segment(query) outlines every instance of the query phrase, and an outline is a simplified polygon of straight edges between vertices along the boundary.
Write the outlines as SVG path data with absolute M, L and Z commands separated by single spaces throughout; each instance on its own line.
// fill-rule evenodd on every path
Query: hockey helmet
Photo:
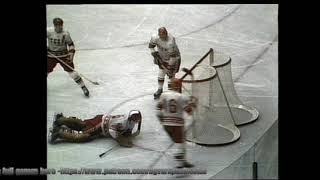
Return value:
M 142 118 L 141 112 L 138 110 L 131 110 L 129 113 L 128 119 L 129 121 L 140 122 Z

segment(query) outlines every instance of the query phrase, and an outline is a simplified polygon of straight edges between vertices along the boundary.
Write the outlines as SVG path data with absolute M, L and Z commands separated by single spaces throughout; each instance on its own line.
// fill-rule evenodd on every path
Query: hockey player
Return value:
M 167 31 L 165 27 L 162 27 L 158 29 L 158 35 L 153 35 L 149 43 L 149 47 L 151 52 L 151 54 L 154 58 L 154 64 L 156 64 L 159 66 L 158 79 L 158 89 L 154 94 L 154 98 L 157 99 L 159 98 L 163 91 L 163 86 L 166 73 L 170 80 L 168 84 L 170 87 L 170 83 L 171 79 L 175 77 L 175 75 L 179 70 L 180 65 L 181 61 L 180 53 L 174 37 L 170 34 Z M 155 47 L 157 47 L 157 51 L 156 52 Z
M 86 142 L 95 139 L 99 137 L 112 137 L 122 146 L 128 147 L 132 147 L 132 137 L 137 136 L 139 133 L 141 128 L 142 118 L 140 111 L 136 110 L 131 110 L 128 115 L 98 115 L 91 119 L 82 120 L 75 117 L 66 117 L 61 113 L 55 115 L 54 119 L 53 126 L 50 130 L 49 143 L 53 144 L 57 143 L 58 138 L 69 142 L 73 142 L 77 143 L 82 142 Z M 136 132 L 132 133 L 133 130 L 136 125 L 138 126 Z
M 77 72 L 74 71 L 64 64 L 70 65 L 69 66 L 73 68 L 74 68 L 73 58 L 74 58 L 75 51 L 75 47 L 73 42 L 68 31 L 63 30 L 63 20 L 60 18 L 55 18 L 53 19 L 54 29 L 47 29 L 47 39 L 48 45 L 47 49 L 48 53 L 47 58 L 47 75 L 52 72 L 58 62 L 62 66 L 64 70 L 64 71 L 68 72 L 69 76 L 82 88 L 83 92 L 86 97 L 89 97 L 89 92 L 82 79 Z M 61 59 L 64 63 L 60 62 L 57 58 Z
M 197 102 L 196 98 L 192 96 L 188 96 L 181 94 L 182 81 L 179 79 L 173 78 L 171 82 L 171 86 L 168 92 L 163 93 L 160 98 L 156 106 L 157 110 L 157 116 L 159 119 L 165 130 L 169 135 L 171 139 L 175 144 L 174 146 L 176 151 L 174 158 L 177 163 L 177 168 L 182 168 L 186 167 L 189 168 L 194 166 L 193 164 L 189 163 L 186 159 L 185 137 L 184 132 L 184 119 L 183 115 L 185 111 L 190 115 L 195 108 Z

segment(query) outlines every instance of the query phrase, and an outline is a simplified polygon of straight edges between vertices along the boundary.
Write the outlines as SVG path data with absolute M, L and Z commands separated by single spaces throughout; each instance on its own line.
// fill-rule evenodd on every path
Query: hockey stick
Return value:
M 211 47 L 210 50 L 197 62 L 193 65 L 190 69 L 184 68 L 181 70 L 185 72 L 185 75 L 181 78 L 180 79 L 182 80 L 188 75 L 192 76 L 191 77 L 191 82 L 194 82 L 194 77 L 192 72 L 198 65 L 199 64 L 211 53 L 213 53 L 213 49 Z M 196 122 L 193 116 L 193 120 L 190 127 L 187 129 L 192 128 L 192 137 L 195 138 L 196 136 Z M 213 63 L 213 56 L 211 56 L 210 59 L 210 63 L 214 64 Z M 190 94 L 190 92 L 183 86 L 182 86 L 184 89 L 185 90 Z M 192 87 L 191 90 L 191 95 L 194 94 L 193 89 Z M 219 79 L 219 76 L 218 77 Z M 219 81 L 220 83 L 220 80 Z
M 201 63 L 213 50 L 211 47 L 210 50 L 197 62 L 188 70 L 190 72 L 186 72 L 180 79 L 182 80 L 189 74 L 194 70 L 192 69 L 195 69 L 197 65 Z
M 88 81 L 95 85 L 99 85 L 99 83 L 91 80 L 89 79 L 85 76 L 77 71 L 73 68 L 67 64 L 62 60 L 58 57 L 49 52 L 48 53 L 60 62 L 64 64 L 66 66 L 72 70 L 76 72 L 82 77 Z
M 103 153 L 102 152 L 99 156 L 101 159 L 102 157 L 103 156 L 108 153 L 109 153 L 113 150 L 115 150 L 118 146 L 119 148 L 119 144 L 115 145 L 117 146 L 112 147 Z
M 160 153 L 164 155 L 166 155 L 165 151 L 161 151 L 152 149 L 151 148 L 143 147 L 139 145 L 135 144 L 132 144 L 136 147 L 147 151 L 151 151 Z
M 161 60 L 161 56 L 160 58 L 159 54 L 156 54 L 154 58 L 156 60 L 159 67 L 160 69 L 160 67 L 164 69 L 167 75 L 169 76 L 169 71 L 170 73 L 169 69 L 166 68 L 163 64 Z
M 169 70 L 164 66 L 160 60 L 161 59 L 159 55 L 158 54 L 155 58 L 160 68 L 160 65 L 165 71 L 168 76 L 168 74 Z M 189 74 L 193 77 L 192 71 L 187 69 L 188 68 L 182 68 L 182 71 L 186 73 L 181 80 L 182 80 Z M 182 84 L 182 88 L 187 91 L 190 95 L 191 93 L 185 88 Z M 193 69 L 195 68 L 194 66 Z

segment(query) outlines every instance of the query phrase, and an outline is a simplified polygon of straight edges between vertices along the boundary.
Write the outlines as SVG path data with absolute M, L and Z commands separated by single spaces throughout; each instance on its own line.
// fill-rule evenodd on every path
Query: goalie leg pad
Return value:
M 82 130 L 86 128 L 86 125 L 82 120 L 75 117 L 61 117 L 56 121 L 57 125 L 62 126 L 64 125 L 73 130 L 80 131 L 84 131 Z
M 59 133 L 59 138 L 60 138 L 68 142 L 78 143 L 85 142 L 89 141 L 95 138 L 96 137 L 89 135 L 91 134 L 84 133 L 80 134 L 82 133 L 69 132 L 63 131 L 61 130 Z

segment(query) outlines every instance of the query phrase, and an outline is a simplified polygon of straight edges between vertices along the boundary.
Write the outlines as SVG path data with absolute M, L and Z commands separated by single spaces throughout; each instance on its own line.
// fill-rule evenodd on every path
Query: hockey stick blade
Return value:
M 101 157 L 108 153 L 115 149 L 115 148 L 119 146 L 120 145 L 115 145 L 117 146 L 112 147 L 105 152 L 99 155 L 100 158 L 103 158 Z
M 99 155 L 100 158 L 106 154 L 108 152 L 105 152 Z
M 95 85 L 101 85 L 97 82 L 91 82 Z

